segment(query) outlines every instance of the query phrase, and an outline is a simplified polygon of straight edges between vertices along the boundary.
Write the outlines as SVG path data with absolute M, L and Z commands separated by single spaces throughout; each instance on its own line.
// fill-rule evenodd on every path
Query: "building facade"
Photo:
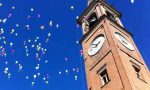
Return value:
M 86 72 L 87 82 L 88 86 L 88 90 L 150 90 L 150 74 L 148 69 L 141 55 L 132 38 L 132 34 L 124 28 L 123 24 L 120 20 L 121 16 L 122 16 L 120 12 L 110 5 L 104 0 L 90 0 L 89 5 L 79 18 L 77 22 L 82 26 L 83 37 L 82 37 L 81 41 L 80 41 L 83 47 L 84 60 Z

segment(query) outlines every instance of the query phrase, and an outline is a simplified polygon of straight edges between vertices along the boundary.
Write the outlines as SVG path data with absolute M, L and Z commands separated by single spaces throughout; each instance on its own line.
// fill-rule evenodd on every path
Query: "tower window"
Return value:
M 136 77 L 142 81 L 146 83 L 147 83 L 144 78 L 143 75 L 144 75 L 142 70 L 141 66 L 140 66 L 132 61 L 129 61 L 132 63 L 132 67 L 133 67 L 136 74 Z
M 87 22 L 88 20 L 89 28 L 90 28 L 94 25 L 97 20 L 97 16 L 96 13 L 95 13 L 91 14 L 92 15 L 88 18 Z
M 89 90 L 92 90 L 92 87 L 90 87 Z
M 113 16 L 114 15 L 109 12 L 107 10 L 106 13 L 108 17 L 109 18 L 114 21 L 115 21 L 115 17 Z
M 109 78 L 108 74 L 106 69 L 105 69 L 98 75 L 100 75 L 103 87 L 105 85 L 110 81 Z
M 136 74 L 137 78 L 146 83 L 147 83 L 144 78 L 143 75 L 144 75 L 142 71 L 142 68 L 138 65 L 135 63 L 131 61 L 129 62 L 131 62 L 133 67 Z
M 140 68 L 133 65 L 132 65 L 136 73 L 138 78 L 141 78 L 140 72 Z

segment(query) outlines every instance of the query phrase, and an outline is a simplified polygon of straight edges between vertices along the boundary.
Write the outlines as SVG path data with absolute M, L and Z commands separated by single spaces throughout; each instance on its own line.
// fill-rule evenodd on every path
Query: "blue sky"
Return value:
M 77 26 L 76 22 L 76 18 L 84 11 L 87 6 L 87 0 L 26 0 L 0 0 L 0 90 L 87 90 L 85 73 L 84 68 L 82 52 L 82 48 L 78 41 L 82 38 L 81 28 Z M 133 33 L 133 38 L 142 55 L 145 60 L 146 64 L 150 67 L 149 61 L 150 57 L 150 43 L 149 39 L 150 37 L 149 32 L 150 24 L 150 15 L 149 8 L 150 10 L 149 0 L 145 0 L 143 1 L 137 0 L 133 3 L 130 2 L 130 0 L 108 0 L 109 3 L 119 10 L 123 14 L 122 21 L 126 29 Z

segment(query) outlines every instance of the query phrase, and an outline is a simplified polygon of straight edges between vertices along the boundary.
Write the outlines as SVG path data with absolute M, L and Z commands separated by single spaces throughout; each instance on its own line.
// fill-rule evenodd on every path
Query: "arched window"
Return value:
M 115 21 L 115 18 L 113 14 L 112 14 L 108 11 L 106 11 L 106 13 L 108 17 L 109 18 L 114 21 Z
M 98 18 L 97 17 L 96 13 L 92 13 L 94 14 L 91 14 L 87 21 L 88 21 L 89 27 L 90 28 L 94 25 Z

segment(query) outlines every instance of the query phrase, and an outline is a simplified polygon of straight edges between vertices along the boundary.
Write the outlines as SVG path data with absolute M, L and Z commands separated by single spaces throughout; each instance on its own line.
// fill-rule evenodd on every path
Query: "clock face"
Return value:
M 104 43 L 105 39 L 104 35 L 101 35 L 99 36 L 95 39 L 93 41 L 91 45 L 88 50 L 88 54 L 91 56 L 96 54 L 102 47 Z
M 134 49 L 133 45 L 122 35 L 120 33 L 117 32 L 116 31 L 115 36 L 121 43 L 122 44 L 127 48 L 128 48 L 128 49 L 133 51 Z

